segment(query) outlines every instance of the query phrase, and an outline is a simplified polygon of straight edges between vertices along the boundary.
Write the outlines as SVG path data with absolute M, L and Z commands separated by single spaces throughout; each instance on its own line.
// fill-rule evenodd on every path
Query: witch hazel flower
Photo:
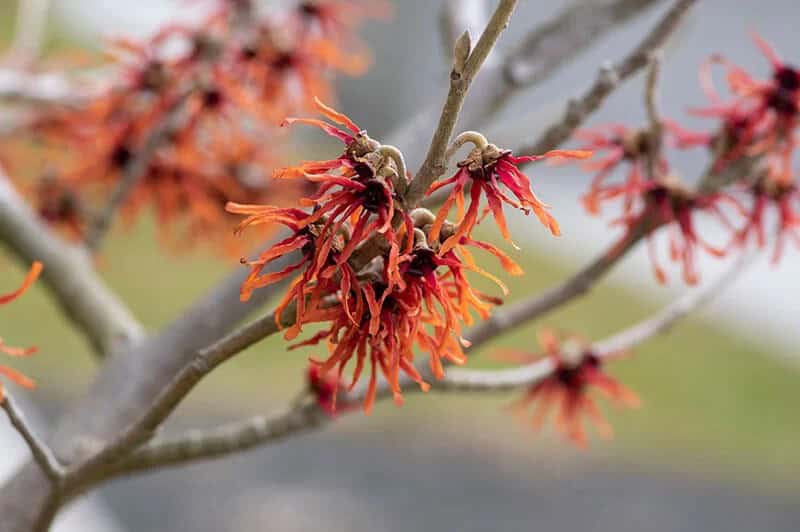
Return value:
M 512 410 L 528 421 L 535 430 L 540 430 L 552 412 L 554 419 L 555 428 L 573 443 L 581 447 L 587 447 L 588 439 L 584 421 L 588 419 L 601 437 L 610 438 L 613 434 L 612 428 L 598 407 L 594 392 L 621 406 L 639 408 L 641 401 L 637 395 L 604 371 L 604 360 L 597 356 L 586 341 L 576 336 L 560 338 L 553 331 L 545 330 L 539 333 L 539 342 L 545 358 L 551 360 L 555 370 L 549 376 L 532 385 L 521 398 L 511 405 Z M 542 356 L 514 354 L 518 362 L 535 362 L 541 360 Z M 616 353 L 613 357 L 621 357 L 625 353 Z M 532 414 L 527 413 L 532 409 Z
M 582 142 L 581 149 L 591 151 L 600 156 L 584 163 L 583 167 L 586 171 L 595 172 L 589 189 L 582 199 L 583 204 L 587 212 L 593 215 L 600 214 L 601 203 L 622 196 L 624 201 L 623 210 L 626 215 L 632 211 L 637 196 L 635 192 L 638 186 L 647 179 L 647 166 L 653 147 L 650 131 L 643 129 L 636 129 L 620 124 L 611 124 L 590 129 L 581 129 L 574 136 Z M 608 182 L 612 174 L 622 167 L 626 167 L 624 185 L 620 186 Z M 657 169 L 659 174 L 665 174 L 669 171 L 665 158 L 660 158 Z
M 467 142 L 475 146 L 466 159 L 458 162 L 459 169 L 453 177 L 434 183 L 428 191 L 428 195 L 443 187 L 452 185 L 453 189 L 439 211 L 431 231 L 431 239 L 436 241 L 453 204 L 457 207 L 458 229 L 442 246 L 441 253 L 449 252 L 464 236 L 469 237 L 479 220 L 481 199 L 485 197 L 489 208 L 505 240 L 511 241 L 503 209 L 505 204 L 529 214 L 534 213 L 543 225 L 554 235 L 560 235 L 558 223 L 548 211 L 549 207 L 537 198 L 532 189 L 530 178 L 520 170 L 519 165 L 549 158 L 571 158 L 584 159 L 591 156 L 591 152 L 578 150 L 553 150 L 541 155 L 515 157 L 510 150 L 501 149 L 490 143 L 480 133 L 469 131 L 458 136 L 450 150 L 450 155 Z M 469 185 L 470 205 L 464 210 L 466 192 Z
M 761 155 L 777 159 L 785 177 L 791 173 L 792 155 L 797 144 L 796 133 L 800 108 L 800 70 L 782 60 L 775 51 L 763 38 L 753 32 L 753 40 L 772 66 L 772 76 L 767 80 L 756 79 L 743 69 L 719 55 L 712 56 L 701 68 L 701 85 L 711 103 L 708 107 L 690 110 L 695 115 L 722 119 L 723 123 L 723 138 L 714 137 L 718 147 L 722 140 L 722 146 L 717 163 L 717 170 L 741 157 Z M 726 80 L 733 97 L 730 101 L 726 102 L 715 88 L 711 73 L 711 67 L 716 64 L 722 65 L 726 70 Z
M 740 215 L 746 215 L 746 210 L 736 198 L 724 192 L 707 193 L 694 191 L 684 186 L 675 174 L 670 174 L 666 178 L 648 181 L 636 187 L 627 187 L 633 192 L 640 194 L 642 201 L 642 206 L 637 212 L 625 215 L 612 222 L 612 225 L 623 225 L 626 229 L 626 233 L 622 240 L 627 240 L 633 232 L 645 231 L 648 252 L 656 279 L 663 285 L 667 282 L 666 272 L 659 262 L 654 237 L 657 230 L 663 227 L 668 235 L 669 259 L 681 265 L 683 279 L 687 284 L 694 285 L 700 280 L 697 268 L 698 252 L 703 251 L 714 257 L 723 257 L 726 253 L 726 248 L 709 244 L 699 233 L 696 226 L 696 215 L 701 212 L 708 215 L 715 220 L 732 235 L 738 230 L 730 220 L 724 204 Z

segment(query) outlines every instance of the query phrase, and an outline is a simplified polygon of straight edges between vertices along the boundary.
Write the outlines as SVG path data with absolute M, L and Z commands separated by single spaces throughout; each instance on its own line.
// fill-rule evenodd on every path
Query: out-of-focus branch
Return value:
M 91 476 L 93 471 L 115 462 L 152 437 L 155 431 L 199 382 L 204 377 L 220 365 L 257 342 L 280 330 L 275 313 L 272 312 L 230 333 L 206 348 L 199 350 L 190 362 L 173 378 L 165 386 L 148 405 L 141 409 L 137 418 L 122 429 L 95 454 L 76 467 L 75 478 Z M 281 325 L 286 326 L 292 323 L 294 313 L 292 308 L 287 308 Z
M 293 436 L 319 428 L 332 418 L 314 402 L 309 400 L 297 405 L 291 405 L 269 416 L 258 416 L 245 420 L 205 430 L 191 430 L 175 436 L 156 439 L 139 449 L 130 456 L 103 471 L 101 477 L 93 478 L 93 482 L 97 483 L 119 476 L 140 473 L 202 460 L 207 460 L 249 450 L 263 445 L 268 442 L 275 443 L 286 437 Z M 77 486 L 78 492 L 86 486 Z
M 582 97 L 568 101 L 564 115 L 549 127 L 533 142 L 516 149 L 515 154 L 524 155 L 541 154 L 558 146 L 570 138 L 574 132 L 593 112 L 597 110 L 618 85 L 646 66 L 651 59 L 666 43 L 668 39 L 677 29 L 696 0 L 677 0 L 640 44 L 632 52 L 616 65 L 608 65 L 603 67 L 594 83 Z
M 14 189 L 6 176 L 0 171 L 0 241 L 4 242 L 20 260 L 27 264 L 38 260 L 46 265 L 42 278 L 45 284 L 60 304 L 66 316 L 70 318 L 86 336 L 99 354 L 106 355 L 134 342 L 142 336 L 142 329 L 126 307 L 106 286 L 96 274 L 89 257 L 83 250 L 65 243 L 46 227 Z
M 3 393 L 3 397 L 0 401 L 0 406 L 5 411 L 10 422 L 26 443 L 32 455 L 35 462 L 40 466 L 42 470 L 52 482 L 59 482 L 64 476 L 64 469 L 48 447 L 33 431 L 30 425 L 24 415 L 6 389 Z
M 432 183 L 442 175 L 446 169 L 445 153 L 452 137 L 459 115 L 473 79 L 477 76 L 484 63 L 508 24 L 517 5 L 517 0 L 501 0 L 481 37 L 462 65 L 461 58 L 456 57 L 451 76 L 450 89 L 424 162 L 414 178 L 404 199 L 410 205 L 416 205 L 424 195 Z M 469 43 L 469 33 L 465 33 L 459 38 L 460 44 Z
M 733 285 L 738 278 L 745 272 L 754 259 L 755 255 L 745 255 L 735 261 L 729 270 L 704 286 L 698 287 L 651 317 L 613 336 L 594 344 L 593 350 L 597 356 L 603 358 L 632 348 L 659 334 L 665 333 L 680 320 L 711 302 L 719 293 Z
M 14 32 L 14 37 L 10 49 L 5 53 L 10 62 L 23 67 L 33 62 L 40 54 L 44 39 L 48 18 L 48 13 L 50 5 L 50 0 L 17 0 L 17 17 Z
M 94 89 L 91 84 L 78 84 L 57 73 L 30 73 L 9 68 L 0 68 L 0 100 L 18 101 L 35 105 L 45 104 L 50 105 L 56 104 L 61 105 L 77 105 L 86 100 L 87 95 L 91 94 Z
M 648 119 L 648 137 L 650 141 L 647 153 L 647 174 L 651 180 L 662 176 L 657 176 L 658 162 L 660 160 L 663 146 L 663 123 L 658 108 L 657 98 L 658 82 L 661 65 L 660 53 L 655 53 L 652 57 L 645 84 L 645 95 L 644 99 L 645 107 Z
M 550 76 L 554 71 L 563 65 L 563 58 L 568 54 L 577 55 L 586 49 L 609 31 L 630 20 L 657 4 L 660 0 L 577 0 L 562 10 L 552 19 L 542 24 L 529 33 L 509 55 L 506 65 L 506 73 L 509 84 L 517 87 L 536 83 Z

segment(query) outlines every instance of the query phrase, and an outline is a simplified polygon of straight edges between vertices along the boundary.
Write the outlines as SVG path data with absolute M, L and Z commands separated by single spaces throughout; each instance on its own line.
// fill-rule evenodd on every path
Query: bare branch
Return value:
M 541 154 L 558 146 L 570 138 L 574 132 L 591 114 L 597 110 L 618 85 L 646 66 L 656 52 L 662 48 L 668 39 L 677 29 L 691 7 L 695 4 L 696 0 L 677 0 L 641 43 L 626 57 L 615 66 L 608 65 L 603 67 L 593 85 L 579 98 L 570 100 L 562 117 L 549 127 L 531 144 L 519 148 L 514 152 L 520 155 Z
M 450 89 L 425 160 L 411 184 L 405 199 L 409 205 L 416 205 L 433 182 L 446 171 L 445 153 L 452 137 L 458 117 L 472 81 L 478 73 L 503 31 L 507 27 L 518 0 L 500 0 L 491 19 L 465 64 L 462 73 L 454 69 L 451 78 Z
M 96 453 L 77 467 L 74 476 L 91 475 L 92 471 L 107 464 L 115 462 L 135 448 L 152 437 L 155 431 L 197 384 L 204 377 L 217 367 L 232 357 L 266 337 L 280 330 L 274 311 L 230 333 L 210 346 L 197 352 L 196 356 L 163 388 L 149 405 L 141 409 L 137 418 L 121 430 Z M 284 317 L 284 326 L 291 324 L 294 313 L 291 308 L 287 308 Z
M 0 398 L 0 405 L 6 413 L 11 424 L 22 437 L 25 441 L 32 455 L 35 462 L 40 466 L 42 470 L 52 482 L 59 482 L 64 476 L 64 469 L 47 445 L 39 438 L 35 435 L 24 415 L 6 389 L 1 400 Z
M 38 260 L 46 265 L 42 279 L 63 309 L 65 316 L 69 317 L 88 338 L 96 352 L 106 355 L 134 342 L 142 336 L 142 329 L 126 307 L 109 289 L 95 273 L 90 259 L 84 251 L 62 241 L 43 224 L 16 191 L 0 168 L 0 238 L 25 264 Z
M 649 139 L 647 154 L 647 175 L 649 179 L 655 179 L 662 176 L 657 176 L 658 162 L 661 157 L 663 142 L 663 125 L 658 108 L 657 99 L 657 87 L 661 64 L 661 60 L 660 53 L 656 52 L 652 57 L 645 83 L 645 107 L 648 118 L 649 125 L 647 134 Z
M 631 251 L 653 228 L 650 223 L 642 223 L 625 235 L 621 241 L 613 245 L 597 259 L 566 280 L 537 296 L 525 299 L 506 308 L 497 309 L 488 320 L 483 321 L 465 333 L 464 337 L 472 343 L 470 349 L 477 348 L 500 334 L 536 319 L 587 293 L 608 271 Z
M 319 428 L 331 418 L 313 402 L 307 401 L 301 404 L 289 406 L 271 416 L 258 416 L 245 420 L 206 430 L 194 430 L 174 436 L 155 440 L 139 449 L 130 456 L 102 472 L 102 478 L 92 479 L 94 483 L 123 475 L 146 472 L 165 467 L 183 465 L 192 462 L 212 459 L 246 451 L 263 445 L 267 442 L 276 443 L 287 437 L 296 435 Z
M 57 104 L 62 105 L 76 105 L 85 100 L 86 94 L 90 94 L 94 90 L 90 84 L 84 84 L 78 85 L 60 74 L 54 73 L 30 73 L 13 69 L 5 68 L 0 70 L 0 100 L 18 101 L 38 105 L 44 104 L 49 105 Z
M 509 55 L 506 64 L 507 83 L 510 89 L 535 84 L 549 77 L 565 63 L 565 57 L 578 55 L 608 32 L 638 16 L 644 11 L 656 5 L 661 0 L 579 0 L 560 11 L 554 18 L 542 24 L 529 33 Z

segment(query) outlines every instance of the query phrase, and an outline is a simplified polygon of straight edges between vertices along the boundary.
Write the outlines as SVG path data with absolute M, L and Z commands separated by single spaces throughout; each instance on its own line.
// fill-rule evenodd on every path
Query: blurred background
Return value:
M 194 531 L 234 532 L 255 530 L 311 531 L 323 526 L 330 531 L 472 530 L 551 531 L 797 530 L 800 517 L 796 488 L 800 487 L 800 388 L 798 384 L 800 305 L 800 252 L 789 248 L 781 265 L 773 266 L 765 255 L 715 303 L 668 334 L 651 341 L 609 370 L 644 399 L 641 411 L 609 411 L 617 436 L 608 442 L 594 437 L 588 451 L 576 450 L 548 430 L 535 434 L 503 410 L 514 396 L 409 396 L 403 409 L 381 403 L 372 416 L 348 415 L 326 430 L 229 459 L 115 482 L 58 524 L 61 530 Z M 339 82 L 340 107 L 378 139 L 419 107 L 443 95 L 448 71 L 436 20 L 439 1 L 395 0 L 396 14 L 392 22 L 375 22 L 362 31 L 375 59 L 366 77 Z M 681 117 L 686 106 L 704 103 L 697 81 L 697 65 L 712 52 L 723 53 L 759 76 L 767 73 L 767 66 L 747 35 L 752 29 L 764 36 L 790 61 L 798 49 L 794 21 L 800 20 L 797 0 L 742 2 L 703 0 L 668 49 L 662 75 L 661 104 L 666 116 Z M 202 252 L 166 256 L 145 221 L 131 231 L 116 231 L 100 266 L 104 276 L 149 328 L 162 326 L 236 264 Z M 528 275 L 511 280 L 512 299 L 534 293 L 564 278 L 610 243 L 617 233 L 582 212 L 578 199 L 589 180 L 575 168 L 537 168 L 537 193 L 552 206 L 565 236 L 553 240 L 537 225 L 514 218 L 520 260 Z M 203 426 L 271 411 L 297 394 L 309 351 L 287 353 L 275 338 L 236 358 L 208 379 L 184 405 L 173 426 Z M 21 301 L 0 310 L 1 331 L 13 343 L 36 343 L 42 352 L 20 367 L 39 381 L 39 389 L 29 397 L 49 419 L 54 417 L 91 382 L 95 364 L 87 347 L 51 305 L 43 288 L 37 285 Z M 599 339 L 645 316 L 685 290 L 678 270 L 671 269 L 668 287 L 656 285 L 643 249 L 625 261 L 593 294 L 536 324 L 500 338 L 471 359 L 475 365 L 491 365 L 492 347 L 531 348 L 537 328 L 552 325 Z M 669 2 L 664 2 L 613 32 L 544 84 L 517 97 L 491 131 L 510 142 L 535 135 L 546 120 L 560 111 L 563 97 L 584 91 L 603 61 L 622 58 L 649 29 Z M 105 35 L 145 35 L 169 17 L 193 15 L 185 3 L 163 0 L 55 0 L 47 41 L 52 51 L 81 47 L 98 50 Z M 644 118 L 639 77 L 619 89 L 590 123 L 614 121 L 639 124 Z M 503 43 L 511 43 L 566 3 L 523 0 Z M 16 437 L 0 422 L 0 456 L 24 452 Z M 15 2 L 0 2 L 0 36 L 9 39 Z M 12 286 L 23 274 L 9 257 L 0 254 L 3 276 Z M 687 178 L 696 173 L 702 160 L 684 156 L 675 162 Z M 708 260 L 701 269 L 708 280 L 725 268 L 724 261 Z M 13 460 L 0 459 L 0 477 L 14 468 Z M 307 159 L 320 146 L 296 148 Z

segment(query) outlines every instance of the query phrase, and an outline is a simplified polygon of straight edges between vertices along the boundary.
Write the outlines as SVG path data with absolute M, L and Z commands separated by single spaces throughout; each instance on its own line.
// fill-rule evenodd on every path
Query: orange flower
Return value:
M 42 264 L 35 261 L 22 284 L 18 289 L 10 293 L 4 295 L 0 294 L 0 305 L 4 305 L 13 301 L 22 295 L 27 289 L 39 276 L 43 268 Z M 0 374 L 18 385 L 28 388 L 33 388 L 35 383 L 23 374 L 7 366 L 0 365 Z M 28 348 L 22 349 L 8 346 L 0 339 L 0 353 L 15 357 L 23 357 L 28 356 L 36 352 L 36 348 Z M 0 401 L 3 397 L 3 390 L 2 383 L 0 383 Z
M 341 292 L 339 298 L 345 310 L 339 309 L 331 315 L 321 315 L 319 321 L 331 321 L 330 327 L 294 347 L 313 345 L 327 339 L 329 358 L 318 362 L 321 376 L 335 369 L 338 382 L 351 359 L 357 361 L 349 389 L 355 387 L 367 363 L 371 369 L 364 405 L 365 411 L 370 412 L 376 395 L 378 370 L 388 383 L 398 404 L 402 403 L 402 393 L 399 382 L 400 373 L 404 373 L 426 391 L 429 386 L 414 367 L 414 344 L 429 355 L 430 371 L 437 380 L 444 377 L 444 362 L 462 364 L 467 360 L 460 344 L 468 345 L 468 341 L 460 337 L 461 324 L 473 309 L 487 317 L 489 305 L 495 301 L 471 289 L 460 271 L 462 266 L 454 256 L 443 258 L 423 245 L 418 245 L 414 251 L 397 259 L 400 264 L 396 274 L 386 267 L 374 276 L 361 281 L 350 290 Z M 436 272 L 441 266 L 447 272 Z
M 532 211 L 547 228 L 555 235 L 560 235 L 560 229 L 555 219 L 547 212 L 548 206 L 541 202 L 532 191 L 530 180 L 518 167 L 519 164 L 540 160 L 546 158 L 588 158 L 592 152 L 584 151 L 555 150 L 536 156 L 514 157 L 509 150 L 501 150 L 496 145 L 478 142 L 468 158 L 458 163 L 460 169 L 453 177 L 434 183 L 429 190 L 428 195 L 445 186 L 454 185 L 453 190 L 441 208 L 431 231 L 431 239 L 436 240 L 454 202 L 458 209 L 458 229 L 442 246 L 441 253 L 445 253 L 454 247 L 465 236 L 470 236 L 473 228 L 478 222 L 480 201 L 482 196 L 486 197 L 489 209 L 493 215 L 505 239 L 511 241 L 501 204 L 505 203 L 528 214 Z M 465 198 L 464 193 L 468 183 L 472 186 L 470 193 L 470 205 L 464 213 Z M 503 189 L 508 190 L 514 197 L 510 197 Z
M 524 412 L 530 405 L 535 405 L 531 419 L 531 423 L 535 430 L 540 429 L 551 411 L 555 411 L 555 427 L 575 444 L 583 447 L 587 447 L 587 437 L 583 419 L 590 420 L 603 438 L 612 436 L 613 430 L 599 409 L 594 398 L 590 394 L 591 390 L 596 390 L 609 399 L 621 405 L 631 407 L 640 407 L 639 397 L 603 371 L 603 361 L 591 352 L 590 346 L 583 340 L 576 338 L 570 338 L 563 342 L 551 331 L 542 331 L 539 336 L 539 342 L 544 352 L 544 356 L 552 360 L 555 369 L 550 376 L 530 387 L 523 397 L 511 406 L 515 409 Z M 528 361 L 536 361 L 538 357 L 528 357 Z
M 275 179 L 302 178 L 318 186 L 316 193 L 299 201 L 302 205 L 314 208 L 309 214 L 299 208 L 280 208 L 268 205 L 244 205 L 228 203 L 228 212 L 249 215 L 239 226 L 239 232 L 248 226 L 279 222 L 294 233 L 249 264 L 254 268 L 242 288 L 242 297 L 247 300 L 254 289 L 273 283 L 305 267 L 305 271 L 293 284 L 276 317 L 280 323 L 281 311 L 293 300 L 297 305 L 296 323 L 289 333 L 295 336 L 304 322 L 306 287 L 332 282 L 335 287 L 334 278 L 349 280 L 355 275 L 347 263 L 357 248 L 376 233 L 383 235 L 398 254 L 400 246 L 393 223 L 397 214 L 404 222 L 405 250 L 411 250 L 413 227 L 410 217 L 396 208 L 394 188 L 396 180 L 406 178 L 402 163 L 383 153 L 381 145 L 373 140 L 347 117 L 316 101 L 316 105 L 323 114 L 335 123 L 345 125 L 347 132 L 321 120 L 290 118 L 284 124 L 302 123 L 316 126 L 346 143 L 345 152 L 335 160 L 306 162 L 297 167 L 281 169 L 275 172 Z M 302 250 L 303 259 L 279 273 L 261 276 L 263 268 L 279 256 L 294 250 Z M 318 285 L 313 292 L 322 298 L 325 294 Z
M 80 109 L 64 110 L 57 119 L 41 125 L 47 139 L 77 154 L 58 180 L 91 213 L 133 169 L 140 173 L 120 209 L 130 223 L 149 207 L 155 208 L 161 232 L 185 247 L 201 241 L 215 241 L 231 234 L 223 216 L 225 203 L 282 203 L 296 198 L 299 188 L 269 185 L 268 180 L 275 163 L 275 118 L 310 107 L 313 94 L 332 94 L 331 74 L 338 71 L 357 75 L 367 66 L 361 54 L 349 54 L 340 49 L 358 18 L 342 14 L 355 10 L 355 3 L 320 3 L 286 11 L 290 24 L 274 13 L 266 16 L 247 0 L 218 0 L 211 5 L 211 13 L 198 24 L 169 24 L 144 41 L 116 39 L 110 57 L 120 76 Z M 63 200 L 42 197 L 41 210 L 48 221 L 80 228 Z M 390 183 L 380 190 L 371 183 L 369 193 L 392 194 Z M 145 166 L 138 158 L 141 153 L 153 153 Z M 301 22 L 310 27 L 298 32 L 289 31 Z M 165 130 L 160 139 L 153 140 L 153 131 Z M 369 8 L 359 15 L 371 16 Z

